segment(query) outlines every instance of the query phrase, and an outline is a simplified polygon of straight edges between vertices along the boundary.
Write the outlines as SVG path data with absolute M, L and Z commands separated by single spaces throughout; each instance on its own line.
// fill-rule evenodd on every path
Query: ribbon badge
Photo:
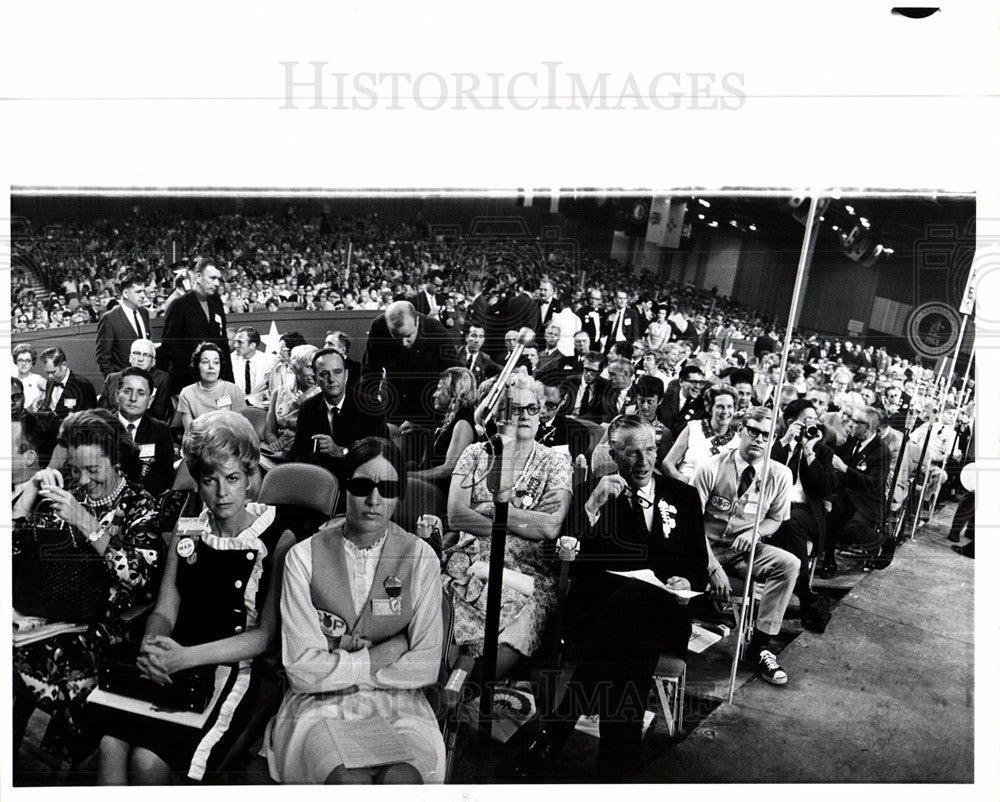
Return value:
M 677 508 L 662 499 L 657 504 L 663 526 L 663 532 L 665 540 L 669 538 L 669 534 L 676 526 L 676 517 Z

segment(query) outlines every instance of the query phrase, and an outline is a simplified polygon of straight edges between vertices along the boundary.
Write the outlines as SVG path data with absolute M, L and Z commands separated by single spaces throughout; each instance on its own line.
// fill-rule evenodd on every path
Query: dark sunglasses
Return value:
M 400 497 L 400 482 L 396 480 L 383 480 L 378 482 L 365 477 L 352 477 L 345 482 L 345 487 L 348 493 L 355 496 L 367 498 L 376 488 L 383 499 L 394 499 Z

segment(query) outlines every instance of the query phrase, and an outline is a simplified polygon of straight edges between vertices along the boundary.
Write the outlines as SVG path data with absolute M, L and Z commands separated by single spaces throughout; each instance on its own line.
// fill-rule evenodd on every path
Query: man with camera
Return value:
M 786 465 L 792 473 L 790 518 L 780 526 L 771 539 L 770 543 L 793 554 L 800 559 L 800 571 L 795 586 L 795 595 L 800 599 L 800 615 L 804 627 L 816 632 L 823 632 L 831 616 L 821 597 L 817 596 L 809 589 L 809 557 L 821 553 L 826 526 L 826 515 L 823 505 L 825 499 L 835 491 L 837 476 L 832 466 L 833 450 L 823 442 L 824 430 L 812 403 L 804 398 L 789 403 L 782 414 L 787 426 L 783 436 L 773 444 L 771 458 Z

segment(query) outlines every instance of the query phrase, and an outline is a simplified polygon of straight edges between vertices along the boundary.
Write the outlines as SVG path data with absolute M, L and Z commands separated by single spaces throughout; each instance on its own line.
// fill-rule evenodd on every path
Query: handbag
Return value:
M 23 615 L 76 623 L 90 623 L 103 619 L 109 600 L 111 579 L 108 567 L 103 558 L 90 546 L 85 537 L 79 536 L 68 523 L 39 523 L 40 517 L 16 523 L 13 535 L 14 547 L 12 561 L 12 597 L 14 608 Z
M 216 666 L 200 666 L 171 674 L 171 684 L 161 685 L 143 676 L 136 662 L 138 654 L 134 646 L 124 645 L 105 649 L 100 658 L 98 669 L 98 685 L 101 690 L 119 695 L 149 702 L 162 709 L 187 712 L 202 713 L 213 696 L 215 688 Z

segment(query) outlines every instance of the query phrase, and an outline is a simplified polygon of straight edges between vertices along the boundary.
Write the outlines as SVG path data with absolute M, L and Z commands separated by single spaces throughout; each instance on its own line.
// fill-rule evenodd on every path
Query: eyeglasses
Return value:
M 511 415 L 514 417 L 519 417 L 522 412 L 527 412 L 528 415 L 532 417 L 538 415 L 540 411 L 540 407 L 537 403 L 525 406 L 520 405 L 512 402 L 509 407 Z
M 646 498 L 634 492 L 629 488 L 625 488 L 624 495 L 635 503 L 637 502 L 642 509 L 647 509 L 653 506 L 653 501 Z
M 744 430 L 749 436 L 752 439 L 768 439 L 770 432 L 750 425 L 745 425 Z
M 376 488 L 383 499 L 397 499 L 400 494 L 400 482 L 396 480 L 383 480 L 377 482 L 367 477 L 352 477 L 345 482 L 345 488 L 349 494 L 360 497 L 368 497 Z

